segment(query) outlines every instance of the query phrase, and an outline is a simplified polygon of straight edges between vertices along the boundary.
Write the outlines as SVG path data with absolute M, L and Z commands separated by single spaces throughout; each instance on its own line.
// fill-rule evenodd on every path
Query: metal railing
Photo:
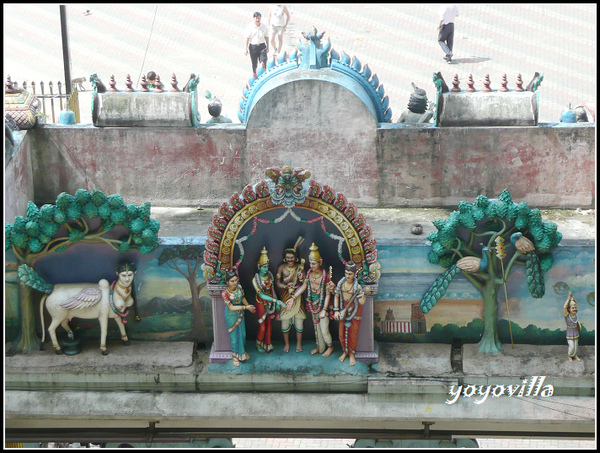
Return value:
M 63 85 L 61 81 L 56 82 L 58 93 L 54 93 L 54 85 L 52 81 L 48 82 L 49 93 L 45 93 L 45 85 L 43 81 L 39 83 L 40 95 L 36 91 L 36 83 L 32 81 L 30 90 L 25 80 L 22 85 L 23 89 L 30 91 L 41 101 L 42 107 L 42 112 L 45 117 L 45 123 L 58 123 L 60 119 L 60 112 L 64 109 L 63 105 L 68 105 L 69 109 L 74 112 L 76 124 L 80 122 L 80 114 L 79 105 L 78 92 L 75 88 L 70 95 L 62 92 Z

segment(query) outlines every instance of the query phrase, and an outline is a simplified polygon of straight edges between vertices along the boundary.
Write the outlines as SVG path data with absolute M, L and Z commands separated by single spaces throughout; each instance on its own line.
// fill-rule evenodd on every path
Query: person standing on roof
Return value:
M 459 11 L 456 5 L 450 4 L 441 6 L 439 13 L 440 20 L 438 26 L 438 42 L 445 54 L 444 59 L 450 64 L 453 54 L 454 28 L 454 23 L 455 17 L 459 16 Z
M 261 13 L 257 11 L 253 14 L 254 21 L 247 26 L 245 34 L 246 39 L 245 46 L 245 55 L 250 54 L 254 78 L 257 79 L 257 73 L 256 73 L 258 61 L 260 61 L 265 71 L 266 69 L 268 46 L 268 30 L 266 26 L 261 23 Z

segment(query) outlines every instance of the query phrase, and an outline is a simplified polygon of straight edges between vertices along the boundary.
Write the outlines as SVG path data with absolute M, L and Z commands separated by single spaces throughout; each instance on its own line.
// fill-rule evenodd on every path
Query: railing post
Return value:
M 63 108 L 63 97 L 61 87 L 62 89 L 62 84 L 59 80 L 57 83 L 58 87 L 59 96 L 58 96 L 60 105 L 60 109 L 62 112 Z
M 44 83 L 42 80 L 40 83 L 41 94 L 43 111 L 44 115 L 47 116 L 46 113 L 46 105 L 44 97 Z M 33 86 L 33 81 L 32 84 Z
M 49 82 L 50 94 L 50 99 L 52 114 L 52 122 L 55 123 L 55 112 L 54 105 L 53 86 L 53 82 L 51 81 Z

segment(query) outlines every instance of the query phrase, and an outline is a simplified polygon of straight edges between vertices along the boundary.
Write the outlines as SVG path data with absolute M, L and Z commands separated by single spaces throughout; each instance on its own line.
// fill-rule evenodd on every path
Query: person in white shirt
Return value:
M 450 64 L 453 54 L 454 26 L 454 20 L 459 14 L 458 8 L 454 5 L 443 5 L 439 11 L 440 20 L 438 26 L 438 42 L 445 54 L 444 59 Z
M 274 50 L 275 55 L 281 53 L 283 42 L 283 35 L 290 19 L 290 15 L 286 5 L 280 4 L 276 4 L 271 7 L 269 17 L 269 27 L 271 39 L 271 43 Z M 278 38 L 278 46 L 276 42 L 276 35 Z
M 261 12 L 255 12 L 253 16 L 255 20 L 247 26 L 245 34 L 246 39 L 245 48 L 245 55 L 250 54 L 253 73 L 255 80 L 257 77 L 256 71 L 259 60 L 266 71 L 268 47 L 268 30 L 266 26 L 261 23 Z

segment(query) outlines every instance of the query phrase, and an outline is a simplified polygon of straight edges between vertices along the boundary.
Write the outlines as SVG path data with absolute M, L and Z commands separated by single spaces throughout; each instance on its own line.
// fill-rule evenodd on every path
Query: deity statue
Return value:
M 256 292 L 256 311 L 258 318 L 258 329 L 256 342 L 259 352 L 273 352 L 273 347 L 271 342 L 272 326 L 272 321 L 282 308 L 286 308 L 285 304 L 276 298 L 274 286 L 275 280 L 272 274 L 269 270 L 269 263 L 268 252 L 264 246 L 257 264 L 258 270 L 253 279 L 253 285 Z
M 330 297 L 335 287 L 331 280 L 331 276 L 322 266 L 323 261 L 318 250 L 318 247 L 313 243 L 310 248 L 309 259 L 310 268 L 307 273 L 305 281 L 296 291 L 293 296 L 295 298 L 299 296 L 308 289 L 306 297 L 306 309 L 311 314 L 315 331 L 316 344 L 316 348 L 311 351 L 311 354 L 321 353 L 325 357 L 329 357 L 334 350 L 332 337 L 329 331 L 329 322 L 332 317 L 330 309 Z
M 579 336 L 583 322 L 578 322 L 577 316 L 578 308 L 578 304 L 572 293 L 569 290 L 568 296 L 563 309 L 567 328 L 566 336 L 568 345 L 568 361 L 572 363 L 573 359 L 579 361 L 581 360 L 577 355 Z
M 60 324 L 67 332 L 69 339 L 73 340 L 74 334 L 67 322 L 74 318 L 89 319 L 98 319 L 101 327 L 100 349 L 103 355 L 108 355 L 106 343 L 108 318 L 114 319 L 120 331 L 123 344 L 130 345 L 129 340 L 127 336 L 125 326 L 129 312 L 128 308 L 133 306 L 135 318 L 139 320 L 136 301 L 134 280 L 137 270 L 134 262 L 124 261 L 117 264 L 116 269 L 117 279 L 110 284 L 105 278 L 96 283 L 72 283 L 49 285 L 41 279 L 40 284 L 48 288 L 41 291 L 47 292 L 42 299 L 40 309 L 43 313 L 44 303 L 52 319 L 48 331 L 57 354 L 63 353 L 56 336 L 56 329 Z M 22 272 L 29 272 L 29 279 L 42 278 L 33 273 L 33 269 L 27 267 Z M 45 341 L 45 331 L 44 318 L 42 315 L 42 348 Z
M 302 352 L 302 337 L 304 321 L 306 316 L 302 301 L 302 295 L 294 298 L 293 296 L 297 288 L 303 283 L 305 278 L 304 269 L 305 259 L 299 260 L 297 250 L 299 246 L 303 241 L 303 237 L 299 237 L 293 247 L 285 249 L 283 255 L 284 262 L 279 266 L 276 276 L 276 285 L 279 291 L 281 301 L 286 304 L 286 310 L 280 313 L 278 317 L 281 321 L 284 340 L 284 352 L 289 352 L 289 333 L 291 329 L 291 320 L 293 319 L 296 332 L 296 337 L 297 341 L 296 352 Z
M 248 360 L 251 356 L 245 351 L 246 331 L 244 312 L 248 310 L 253 313 L 256 312 L 255 306 L 249 304 L 244 296 L 244 292 L 239 282 L 239 278 L 233 270 L 226 273 L 226 288 L 222 293 L 222 297 L 225 304 L 225 319 L 231 341 L 232 357 L 233 365 L 239 367 L 241 362 Z
M 366 301 L 366 296 L 364 290 L 358 282 L 356 275 L 357 271 L 355 263 L 350 262 L 345 265 L 345 276 L 339 281 L 335 290 L 334 307 L 334 318 L 339 321 L 339 337 L 343 352 L 339 359 L 342 363 L 348 356 L 351 367 L 356 364 L 356 360 L 355 356 L 358 340 L 358 333 L 362 316 L 362 308 Z
M 428 111 L 428 101 L 425 90 L 418 87 L 412 82 L 413 92 L 409 98 L 408 109 L 402 113 L 397 123 L 429 123 L 434 114 L 430 107 Z

